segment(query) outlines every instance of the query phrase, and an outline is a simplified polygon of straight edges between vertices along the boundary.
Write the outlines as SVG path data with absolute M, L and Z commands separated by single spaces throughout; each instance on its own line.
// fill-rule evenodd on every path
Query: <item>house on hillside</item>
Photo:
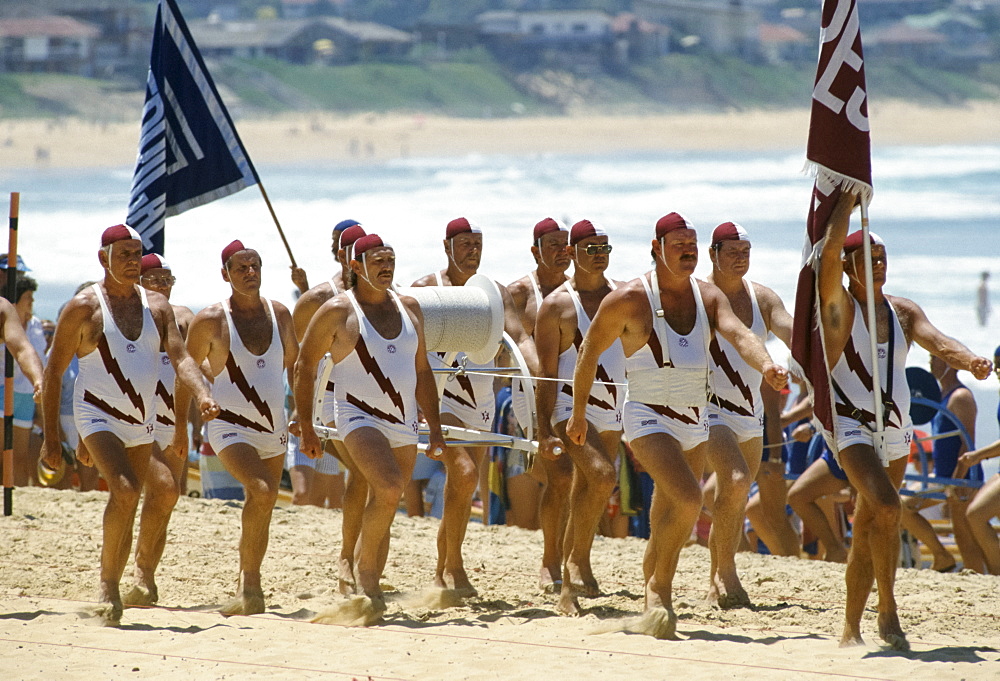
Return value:
M 95 40 L 101 35 L 98 27 L 66 16 L 42 16 L 29 18 L 0 18 L 0 72 L 61 73 L 88 76 L 93 76 L 93 48 Z
M 318 17 L 310 19 L 281 19 L 261 21 L 235 21 L 229 22 L 206 20 L 188 22 L 193 37 L 204 57 L 225 58 L 229 57 L 246 58 L 270 57 L 299 64 L 316 63 L 349 63 L 374 59 L 398 58 L 407 55 L 414 41 L 410 34 L 383 25 L 367 22 L 354 22 L 334 17 Z
M 807 62 L 814 61 L 816 57 L 816 40 L 788 24 L 775 24 L 763 22 L 760 25 L 760 43 L 762 56 L 767 63 L 775 65 L 785 63 Z
M 670 52 L 669 42 L 671 31 L 669 27 L 645 20 L 633 13 L 622 13 L 612 18 L 611 29 L 615 42 L 616 58 L 619 63 L 630 63 L 643 61 L 665 55 Z
M 947 38 L 942 34 L 922 28 L 915 28 L 902 21 L 867 30 L 864 37 L 864 47 L 866 60 L 877 59 L 897 60 L 924 66 L 933 66 L 939 61 L 943 47 L 947 42 Z
M 593 10 L 553 10 L 549 11 L 493 11 L 480 14 L 475 19 L 481 41 L 499 60 L 520 67 L 528 67 L 543 63 L 579 71 L 600 70 L 604 62 L 611 57 L 613 42 L 610 16 L 603 11 Z
M 741 0 L 634 0 L 633 10 L 642 18 L 669 26 L 675 33 L 679 44 L 688 49 L 738 57 L 750 60 L 761 60 L 760 27 L 761 19 L 758 11 L 748 6 Z

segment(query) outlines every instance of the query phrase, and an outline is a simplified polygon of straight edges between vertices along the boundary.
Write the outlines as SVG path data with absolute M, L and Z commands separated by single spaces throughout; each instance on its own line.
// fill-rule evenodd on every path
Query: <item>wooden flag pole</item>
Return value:
M 257 184 L 268 208 L 280 236 L 288 254 L 291 262 L 292 267 L 297 267 L 297 264 L 290 248 L 290 246 L 282 229 L 280 223 L 262 183 L 259 177 L 257 179 Z
M 884 441 L 884 407 L 882 399 L 881 379 L 877 345 L 878 341 L 876 309 L 875 308 L 870 236 L 867 199 L 861 197 L 861 216 L 863 255 L 865 263 L 866 305 L 870 340 L 870 348 L 872 359 L 872 384 L 875 420 L 874 443 L 876 452 L 887 466 L 887 454 Z M 888 362 L 892 362 L 894 358 L 888 357 Z
M 13 451 L 14 360 L 8 347 L 5 351 L 4 392 L 4 409 L 3 476 L 4 498 L 4 516 L 11 516 L 13 511 L 14 462 Z M 13 304 L 16 289 L 17 240 L 19 205 L 19 192 L 11 192 L 10 197 L 9 228 L 9 241 L 7 258 L 5 298 Z

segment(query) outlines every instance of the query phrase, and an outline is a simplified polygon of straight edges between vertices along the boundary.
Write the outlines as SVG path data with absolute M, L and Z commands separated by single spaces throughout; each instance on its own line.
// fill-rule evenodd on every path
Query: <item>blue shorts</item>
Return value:
M 14 396 L 13 423 L 15 427 L 25 428 L 30 429 L 33 425 L 33 421 L 36 407 L 32 393 L 21 393 L 15 391 Z M 0 408 L 2 408 L 5 392 L 4 388 L 0 384 Z
M 836 479 L 847 482 L 848 480 L 847 475 L 838 463 L 830 449 L 826 445 L 822 437 L 815 437 L 810 444 L 810 449 L 817 446 L 822 447 L 822 453 L 820 457 L 826 462 L 831 473 Z
M 432 459 L 422 452 L 418 452 L 415 463 L 414 469 L 411 478 L 413 480 L 430 480 L 438 470 L 444 470 L 444 462 Z

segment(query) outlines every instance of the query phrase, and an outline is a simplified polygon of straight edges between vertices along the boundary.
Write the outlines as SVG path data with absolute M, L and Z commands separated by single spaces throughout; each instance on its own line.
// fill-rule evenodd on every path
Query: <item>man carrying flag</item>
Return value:
M 815 416 L 830 447 L 858 494 L 851 550 L 846 571 L 847 600 L 841 645 L 861 644 L 861 618 L 874 582 L 878 584 L 878 634 L 893 648 L 906 651 L 909 647 L 899 622 L 893 590 L 899 549 L 900 488 L 913 429 L 909 417 L 909 392 L 905 377 L 905 360 L 910 343 L 914 341 L 955 368 L 968 370 L 981 380 L 990 374 L 991 363 L 935 329 L 915 302 L 883 294 L 887 265 L 885 244 L 867 229 L 866 207 L 872 193 L 866 93 L 856 0 L 825 0 L 819 64 L 813 98 L 808 157 L 817 175 L 810 212 L 803 269 L 799 277 L 793 333 L 793 356 L 809 382 Z M 860 199 L 863 230 L 847 236 L 850 214 Z M 842 284 L 845 272 L 850 280 L 847 288 Z

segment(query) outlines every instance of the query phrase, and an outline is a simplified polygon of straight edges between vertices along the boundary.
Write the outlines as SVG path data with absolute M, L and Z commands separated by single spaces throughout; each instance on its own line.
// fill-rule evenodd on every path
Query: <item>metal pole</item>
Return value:
M 877 346 L 878 338 L 877 320 L 875 307 L 871 252 L 871 242 L 869 234 L 868 206 L 866 201 L 862 196 L 861 203 L 861 214 L 863 253 L 865 264 L 866 303 L 872 362 L 872 384 L 875 421 L 875 431 L 874 443 L 876 452 L 883 462 L 887 461 L 884 443 L 884 406 L 882 400 L 881 380 Z M 888 356 L 887 361 L 892 362 L 894 358 Z
M 280 236 L 288 254 L 293 267 L 298 267 L 282 228 L 263 185 L 259 178 L 258 179 L 257 184 L 268 208 Z
M 5 349 L 4 386 L 4 428 L 3 475 L 4 497 L 4 516 L 11 516 L 13 512 L 14 461 L 13 448 L 14 361 L 9 349 Z M 17 237 L 19 206 L 19 192 L 11 192 L 10 197 L 9 228 L 9 241 L 7 259 L 5 296 L 11 304 L 15 304 L 16 287 Z

